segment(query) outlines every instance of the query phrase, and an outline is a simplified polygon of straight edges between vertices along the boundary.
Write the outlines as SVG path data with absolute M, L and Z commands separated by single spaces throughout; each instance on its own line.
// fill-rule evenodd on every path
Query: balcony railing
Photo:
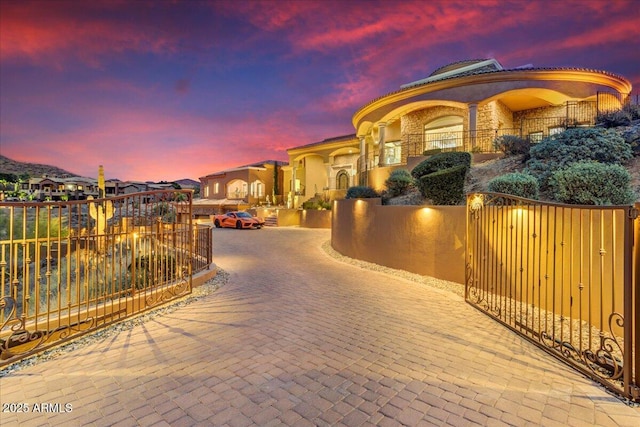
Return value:
M 227 198 L 231 200 L 242 199 L 246 198 L 248 194 L 248 192 L 246 191 L 231 191 L 227 193 Z

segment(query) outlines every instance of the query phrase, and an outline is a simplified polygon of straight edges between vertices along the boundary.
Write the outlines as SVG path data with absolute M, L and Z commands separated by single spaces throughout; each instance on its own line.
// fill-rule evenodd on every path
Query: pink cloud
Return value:
M 36 124 L 27 131 L 18 126 L 3 127 L 3 138 L 12 140 L 12 144 L 3 146 L 2 154 L 16 160 L 52 164 L 77 174 L 95 177 L 98 165 L 104 165 L 107 176 L 128 180 L 173 180 L 187 177 L 195 179 L 216 171 L 269 159 L 287 160 L 285 148 L 308 143 L 314 136 L 314 128 L 295 121 L 292 111 L 278 110 L 264 112 L 260 117 L 246 117 L 241 121 L 230 121 L 224 117 L 214 118 L 193 115 L 161 105 L 140 109 L 116 103 L 103 102 L 95 104 L 79 104 L 71 103 L 67 113 L 74 116 L 79 124 L 62 134 L 52 133 L 46 125 Z
M 6 2 L 2 4 L 2 12 L 0 16 L 0 29 L 2 37 L 2 45 L 0 49 L 0 59 L 4 61 L 17 59 L 22 60 L 26 59 L 33 63 L 43 65 L 51 64 L 57 68 L 63 68 L 68 58 L 75 58 L 95 67 L 99 67 L 102 56 L 114 53 L 121 53 L 129 51 L 163 53 L 174 53 L 177 48 L 177 40 L 163 29 L 138 20 L 109 20 L 96 12 L 110 13 L 118 10 L 124 4 L 115 1 L 107 2 L 80 3 L 75 2 L 67 3 L 67 7 L 46 7 L 48 2 Z M 73 14 L 75 8 L 88 13 L 80 14 Z M 56 5 L 64 6 L 65 2 L 57 2 Z

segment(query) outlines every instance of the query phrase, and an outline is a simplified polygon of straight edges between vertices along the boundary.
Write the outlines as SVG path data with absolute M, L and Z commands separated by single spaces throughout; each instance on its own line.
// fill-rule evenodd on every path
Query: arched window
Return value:
M 463 118 L 460 116 L 444 116 L 430 122 L 424 126 L 424 130 L 425 150 L 436 149 L 449 149 L 461 146 L 463 145 Z
M 341 170 L 337 173 L 336 178 L 336 188 L 339 190 L 344 190 L 348 189 L 349 185 L 349 176 L 348 172 L 344 170 Z
M 230 199 L 239 199 L 243 198 L 247 196 L 247 182 L 240 180 L 234 180 L 227 184 L 227 192 L 226 197 Z

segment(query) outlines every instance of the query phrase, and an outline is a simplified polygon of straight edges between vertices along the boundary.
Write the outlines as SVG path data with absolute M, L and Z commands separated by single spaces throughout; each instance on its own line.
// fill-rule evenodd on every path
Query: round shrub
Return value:
M 413 186 L 413 179 L 411 175 L 408 170 L 402 169 L 397 169 L 392 171 L 390 175 L 385 182 L 388 192 L 391 197 L 399 196 L 405 193 L 409 188 Z
M 416 179 L 435 172 L 453 167 L 462 165 L 469 169 L 471 164 L 471 154 L 467 152 L 446 152 L 444 153 L 438 153 L 421 162 L 411 171 L 411 175 Z
M 468 168 L 466 165 L 459 165 L 454 167 L 442 170 L 420 177 L 417 182 L 418 188 L 424 197 L 431 200 L 434 205 L 457 205 L 462 201 L 464 193 L 464 184 Z
M 501 193 L 513 195 L 519 197 L 531 199 L 538 199 L 539 195 L 539 186 L 536 178 L 528 174 L 515 172 L 517 173 L 509 173 L 492 179 L 488 184 L 488 190 L 491 192 Z
M 589 161 L 574 163 L 566 168 L 553 173 L 549 181 L 551 192 L 554 198 L 561 202 L 573 204 L 596 205 L 624 205 L 633 203 L 635 197 L 631 188 L 631 176 L 625 168 L 619 165 L 603 164 Z
M 355 186 L 347 189 L 345 199 L 368 198 L 376 198 L 380 196 L 373 188 L 366 186 Z
M 518 136 L 514 135 L 503 135 L 496 138 L 493 143 L 495 149 L 501 151 L 507 155 L 516 155 L 525 154 L 529 153 L 530 147 L 529 141 Z
M 621 164 L 632 158 L 631 146 L 618 134 L 614 131 L 601 128 L 572 128 L 547 138 L 538 144 L 531 147 L 530 155 L 525 172 L 529 173 L 537 178 L 541 189 L 545 191 L 548 187 L 548 181 L 552 173 L 577 162 L 590 160 L 610 164 Z

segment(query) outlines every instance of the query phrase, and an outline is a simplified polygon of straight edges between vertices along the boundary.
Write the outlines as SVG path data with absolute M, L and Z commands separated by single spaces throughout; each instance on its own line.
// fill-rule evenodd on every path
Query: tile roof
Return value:
M 352 134 L 339 136 L 325 139 L 324 140 L 299 146 L 288 148 L 287 151 L 289 150 L 305 148 L 326 144 L 334 142 L 344 141 L 357 138 L 355 133 Z
M 470 75 L 499 74 L 498 73 L 524 72 L 537 71 L 579 71 L 596 73 L 626 80 L 625 78 L 617 74 L 605 71 L 578 67 L 533 67 L 521 68 L 515 68 L 499 70 L 493 70 L 479 69 L 474 72 L 467 74 L 456 74 L 452 76 L 434 79 L 429 81 L 412 85 L 406 85 L 398 90 L 390 92 L 375 98 L 362 106 L 356 112 L 356 114 L 368 106 L 386 97 L 419 87 L 447 80 L 452 80 L 457 78 L 466 77 Z

